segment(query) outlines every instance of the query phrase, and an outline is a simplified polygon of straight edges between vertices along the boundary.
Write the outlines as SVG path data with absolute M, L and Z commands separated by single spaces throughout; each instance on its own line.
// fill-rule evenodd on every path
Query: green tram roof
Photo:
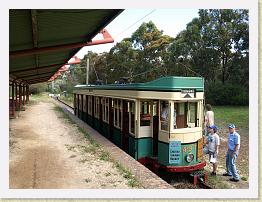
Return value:
M 149 91 L 179 91 L 183 89 L 194 89 L 201 92 L 204 91 L 204 78 L 200 77 L 181 77 L 172 76 L 168 77 L 163 77 L 149 82 L 143 83 L 137 83 L 119 84 L 97 85 L 75 85 L 74 90 L 96 89 L 99 90 L 99 89 L 104 90 L 128 90 Z

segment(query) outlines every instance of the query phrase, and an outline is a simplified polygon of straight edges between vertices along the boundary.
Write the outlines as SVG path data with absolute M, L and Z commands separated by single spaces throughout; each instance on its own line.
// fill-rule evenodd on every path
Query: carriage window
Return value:
M 80 93 L 79 98 L 79 110 L 82 110 L 82 99 L 81 101 L 82 95 Z
M 150 126 L 151 115 L 150 114 L 150 103 L 146 101 L 142 101 L 141 104 L 140 119 L 140 126 Z
M 175 103 L 175 106 L 178 106 L 176 118 L 176 128 L 180 128 L 197 127 L 199 126 L 199 122 L 197 122 L 197 102 L 186 102 L 182 103 Z M 175 127 L 174 128 L 175 130 Z
M 86 112 L 86 96 L 84 94 L 83 99 L 83 111 Z
M 131 101 L 130 103 L 129 101 L 129 106 L 130 120 L 130 133 L 136 134 L 135 133 L 135 102 Z
M 92 115 L 92 96 L 88 96 L 88 111 L 89 115 Z
M 199 122 L 197 122 L 197 102 L 192 102 L 188 104 L 188 127 L 198 127 Z
M 110 99 L 106 98 L 101 99 L 103 100 L 103 120 L 108 123 L 109 111 L 109 100 Z
M 95 109 L 94 114 L 96 118 L 99 118 L 100 113 L 99 110 L 99 106 L 100 102 L 99 97 L 95 97 L 95 107 L 94 111 Z
M 113 103 L 114 101 L 114 125 L 121 128 L 121 109 L 122 111 L 121 104 L 121 100 L 117 99 L 114 99 Z
M 160 113 L 161 115 L 160 120 L 161 126 L 161 130 L 163 130 L 167 131 L 168 129 L 169 113 L 169 106 L 168 101 L 161 101 L 160 104 Z

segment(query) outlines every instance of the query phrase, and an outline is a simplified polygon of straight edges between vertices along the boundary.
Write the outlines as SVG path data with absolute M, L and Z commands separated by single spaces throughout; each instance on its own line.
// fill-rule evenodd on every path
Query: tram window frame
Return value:
M 129 133 L 135 135 L 136 126 L 135 121 L 136 123 L 135 117 L 136 109 L 136 105 L 135 101 L 129 101 L 128 103 L 129 119 Z
M 170 123 L 169 125 L 170 115 L 170 104 L 168 100 L 160 100 L 160 117 L 159 115 L 160 119 L 159 118 L 160 122 L 160 130 L 163 131 L 169 131 Z M 165 119 L 164 120 L 162 113 L 163 115 L 163 109 L 166 108 L 166 107 L 163 106 L 166 106 L 167 104 L 167 118 Z
M 177 108 L 176 113 L 176 127 L 173 126 L 172 129 L 173 130 L 185 128 L 191 128 L 200 127 L 199 124 L 200 124 L 199 119 L 199 113 L 200 113 L 199 109 L 199 105 L 201 101 L 187 101 L 183 102 L 183 101 L 180 102 L 174 101 L 174 104 L 172 110 L 174 110 L 176 104 Z M 193 105 L 195 106 L 195 110 L 191 110 L 193 111 L 191 114 L 190 106 Z M 191 120 L 192 120 L 191 117 L 193 113 L 194 119 L 192 123 Z M 183 126 L 181 126 L 181 121 L 178 119 L 182 118 Z
M 121 129 L 122 127 L 121 121 L 121 117 L 120 116 L 122 115 L 121 110 L 121 99 L 113 99 L 114 113 L 114 126 L 117 128 Z
M 100 97 L 96 96 L 95 99 L 95 113 L 94 114 L 97 119 L 99 119 L 100 115 L 100 109 L 99 111 L 100 107 L 99 104 L 100 106 Z
M 82 113 L 82 98 L 81 100 L 82 95 L 81 97 L 82 94 L 79 94 L 79 111 L 80 109 Z
M 103 109 L 103 121 L 107 123 L 109 123 L 109 98 L 106 97 L 101 99 L 104 101 L 102 101 Z
M 83 95 L 83 105 L 82 109 L 83 107 L 83 112 L 86 113 L 86 97 L 87 96 Z
M 92 115 L 92 96 L 88 95 L 88 113 L 91 117 Z
M 199 121 L 197 121 L 198 117 L 197 115 L 198 113 L 198 102 L 188 102 L 187 117 L 187 123 L 188 127 L 192 128 L 197 127 L 199 127 Z M 191 106 L 192 108 L 195 107 L 194 111 L 193 109 L 191 114 L 191 111 Z M 194 120 L 192 122 L 191 119 L 192 117 L 190 116 L 193 116 Z
M 151 126 L 151 117 L 152 119 L 151 110 L 151 105 L 150 101 L 146 100 L 141 100 L 140 103 L 140 127 L 149 126 Z

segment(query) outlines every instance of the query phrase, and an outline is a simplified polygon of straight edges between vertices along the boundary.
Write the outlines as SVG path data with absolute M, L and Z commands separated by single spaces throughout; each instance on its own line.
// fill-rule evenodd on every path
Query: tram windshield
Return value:
M 198 107 L 199 103 L 197 102 L 182 102 L 178 103 L 174 102 L 173 115 L 174 118 L 173 123 L 173 129 L 182 128 L 188 128 L 199 127 L 199 111 Z

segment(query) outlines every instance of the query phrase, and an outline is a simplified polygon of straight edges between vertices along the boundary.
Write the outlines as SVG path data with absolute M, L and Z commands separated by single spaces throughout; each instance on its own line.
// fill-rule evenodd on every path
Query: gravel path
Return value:
M 75 188 L 79 189 L 86 188 L 129 188 L 128 181 L 118 169 L 114 166 L 112 162 L 99 159 L 97 154 L 90 143 L 78 129 L 76 125 L 69 124 L 67 120 L 63 119 L 61 114 L 54 110 L 55 104 L 48 102 L 40 102 L 27 108 L 26 111 L 20 112 L 19 119 L 10 119 L 10 139 L 9 184 L 10 188 L 14 188 L 25 189 L 29 188 L 40 189 L 52 189 L 59 188 L 68 189 Z

